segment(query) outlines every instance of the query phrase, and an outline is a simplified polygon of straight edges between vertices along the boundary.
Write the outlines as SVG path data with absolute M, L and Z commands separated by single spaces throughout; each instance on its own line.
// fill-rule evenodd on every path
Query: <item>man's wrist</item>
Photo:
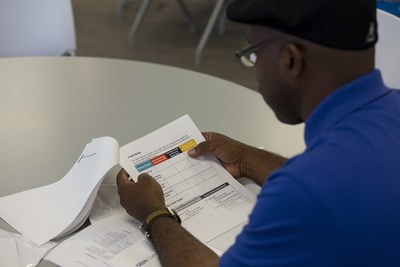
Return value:
M 255 179 L 260 176 L 263 171 L 262 170 L 262 166 L 261 164 L 263 161 L 265 151 L 262 150 L 255 147 L 247 146 L 245 150 L 244 149 L 243 166 L 243 171 L 244 177 L 250 178 L 251 179 Z
M 280 168 L 287 159 L 277 154 L 275 154 L 265 150 L 253 147 L 247 147 L 246 157 L 244 159 L 244 169 L 243 173 L 245 173 L 245 177 L 249 178 L 253 180 L 260 185 L 262 185 L 271 173 L 276 170 Z
M 166 218 L 164 217 L 170 218 L 181 224 L 181 220 L 178 214 L 172 209 L 168 207 L 164 208 L 166 209 L 159 209 L 154 211 L 149 214 L 140 226 L 141 231 L 146 235 L 146 237 L 152 240 L 151 232 L 151 228 L 154 223 L 161 218 Z

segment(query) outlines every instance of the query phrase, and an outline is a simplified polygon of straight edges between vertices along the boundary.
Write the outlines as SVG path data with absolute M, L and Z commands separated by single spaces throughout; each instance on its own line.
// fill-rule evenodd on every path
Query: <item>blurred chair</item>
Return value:
M 375 63 L 376 67 L 381 70 L 384 81 L 387 86 L 396 88 L 400 90 L 400 22 L 400 18 L 386 12 L 378 9 L 377 11 L 378 33 L 379 38 L 376 47 Z
M 141 4 L 140 8 L 130 29 L 129 36 L 129 45 L 133 46 L 135 42 L 136 36 L 137 33 L 143 20 L 149 6 L 152 1 L 153 0 L 143 0 Z M 181 8 L 189 25 L 191 33 L 196 31 L 196 26 L 192 17 L 189 11 L 186 6 L 183 2 L 182 0 L 177 0 L 177 1 Z M 118 17 L 122 17 L 122 13 L 125 3 L 126 5 L 127 0 L 120 0 L 118 5 L 117 8 L 117 15 Z
M 0 0 L 0 57 L 40 56 L 48 56 L 75 55 L 76 43 L 73 13 L 70 0 Z
M 117 17 L 121 18 L 122 16 L 123 9 L 127 1 L 128 0 L 120 0 L 117 6 L 117 10 L 116 13 Z M 213 0 L 208 0 L 208 3 L 211 7 L 212 3 Z
M 218 18 L 220 15 L 219 28 L 219 32 L 222 36 L 225 32 L 226 9 L 226 6 L 233 0 L 217 0 L 215 6 L 200 40 L 195 52 L 194 62 L 196 67 L 200 67 L 201 64 L 202 54 L 205 46 L 213 29 Z
M 232 0 L 217 0 L 210 18 L 200 40 L 195 53 L 195 65 L 200 66 L 203 51 L 216 22 L 217 18 L 221 14 L 219 21 L 219 31 L 220 35 L 224 35 L 225 29 L 226 11 L 223 7 Z M 137 33 L 143 20 L 149 6 L 152 0 L 143 0 L 141 4 L 140 8 L 131 27 L 129 34 L 129 43 L 132 47 L 135 42 Z M 186 6 L 182 0 L 177 0 L 189 24 L 191 32 L 196 32 L 196 27 L 194 21 Z M 119 0 L 116 13 L 118 17 L 122 17 L 123 9 L 128 0 Z M 213 5 L 213 0 L 208 0 L 208 5 L 211 6 Z

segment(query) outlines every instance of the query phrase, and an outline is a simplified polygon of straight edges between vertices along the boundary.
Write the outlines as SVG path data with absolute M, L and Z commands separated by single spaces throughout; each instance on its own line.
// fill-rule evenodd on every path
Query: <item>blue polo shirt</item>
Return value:
M 249 218 L 249 222 L 232 247 L 221 257 L 220 266 L 351 266 L 400 266 L 400 90 L 391 90 L 384 85 L 379 71 L 375 70 L 336 90 L 322 101 L 314 110 L 306 122 L 305 135 L 306 148 L 305 152 L 287 161 L 282 168 L 270 175 L 259 194 L 257 203 Z

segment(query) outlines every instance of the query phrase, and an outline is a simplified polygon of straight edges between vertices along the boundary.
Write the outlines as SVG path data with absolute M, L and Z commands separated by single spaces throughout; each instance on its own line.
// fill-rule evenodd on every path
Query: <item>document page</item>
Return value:
M 147 173 L 154 177 L 161 186 L 163 190 L 167 205 L 174 209 L 182 219 L 182 225 L 198 239 L 205 243 L 231 229 L 246 222 L 255 202 L 255 196 L 235 180 L 223 167 L 218 160 L 211 154 L 196 159 L 188 157 L 187 152 L 205 139 L 187 114 L 177 120 L 143 137 L 120 148 L 120 163 L 135 180 L 140 173 Z
M 139 222 L 125 213 L 126 214 L 117 214 L 106 218 L 88 227 L 62 243 L 50 252 L 44 259 L 60 266 L 87 266 L 100 267 L 121 266 L 136 266 L 157 267 L 161 266 L 159 262 L 158 257 L 154 249 L 144 236 L 139 227 Z
M 94 138 L 85 148 L 70 171 L 60 180 L 52 184 L 18 193 L 0 198 L 0 216 L 8 223 L 23 235 L 37 244 L 41 245 L 54 238 L 71 232 L 81 226 L 89 214 L 98 189 L 105 174 L 114 166 L 118 163 L 119 155 L 119 146 L 117 141 L 110 137 Z
M 87 267 L 109 267 L 113 266 L 118 267 L 132 266 L 141 267 L 161 267 L 160 261 L 153 247 L 147 239 L 139 229 L 139 222 L 125 213 L 114 214 L 97 222 L 81 231 L 63 242 L 50 252 L 44 259 L 59 266 L 80 267 L 84 266 Z M 221 251 L 211 247 L 217 254 L 222 255 Z

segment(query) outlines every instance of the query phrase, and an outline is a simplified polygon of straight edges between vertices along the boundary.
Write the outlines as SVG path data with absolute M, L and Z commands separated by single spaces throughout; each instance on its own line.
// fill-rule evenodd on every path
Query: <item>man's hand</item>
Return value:
M 182 267 L 186 266 L 201 267 L 218 267 L 219 258 L 215 253 L 185 230 L 181 225 L 171 218 L 163 217 L 155 221 L 152 225 L 152 240 L 162 265 L 166 267 Z M 122 168 L 117 177 L 117 182 L 121 205 L 125 208 L 128 214 L 143 222 L 150 213 L 156 210 L 166 208 L 162 190 L 157 181 L 148 174 L 141 174 L 138 178 L 138 182 L 130 181 L 128 173 Z
M 122 168 L 118 174 L 117 179 L 118 193 L 120 197 L 120 202 L 123 208 L 124 207 L 128 214 L 143 222 L 150 213 L 156 210 L 166 208 L 162 189 L 158 182 L 154 178 L 147 174 L 143 174 L 139 175 L 137 183 L 130 181 L 128 173 Z
M 210 152 L 214 154 L 220 161 L 225 168 L 233 177 L 238 178 L 246 176 L 245 168 L 249 146 L 234 140 L 226 136 L 217 133 L 209 132 L 204 132 L 203 135 L 206 141 L 199 144 L 193 149 L 188 151 L 188 155 L 192 157 L 198 157 Z
M 195 148 L 188 151 L 188 155 L 192 157 L 198 157 L 208 153 L 212 153 L 219 159 L 221 163 L 232 176 L 236 178 L 245 177 L 250 178 L 260 185 L 263 184 L 271 172 L 281 167 L 286 160 L 286 158 L 277 155 L 242 143 L 220 134 L 210 132 L 206 132 L 202 134 L 205 137 L 206 141 L 199 144 Z

